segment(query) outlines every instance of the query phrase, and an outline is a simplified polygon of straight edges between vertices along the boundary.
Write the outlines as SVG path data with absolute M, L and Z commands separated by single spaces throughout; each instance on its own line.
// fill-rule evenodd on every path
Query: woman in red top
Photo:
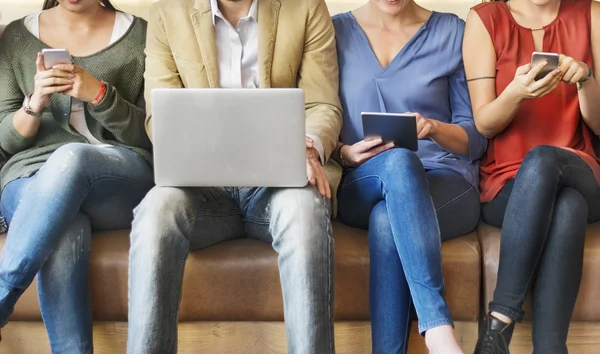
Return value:
M 508 2 L 487 2 L 474 7 L 468 16 L 463 48 L 464 60 L 477 130 L 490 140 L 487 154 L 481 162 L 481 181 L 482 217 L 485 222 L 502 228 L 502 234 L 498 280 L 489 314 L 475 350 L 476 354 L 507 353 L 514 326 L 523 316 L 522 305 L 529 290 L 533 288 L 533 341 L 536 354 L 567 353 L 566 340 L 570 321 L 580 283 L 586 224 L 600 220 L 600 165 L 592 147 L 600 129 L 600 77 L 592 75 L 594 67 L 600 70 L 600 3 L 589 0 L 512 0 Z M 560 53 L 559 67 L 541 80 L 534 80 L 546 63 L 530 66 L 533 51 Z

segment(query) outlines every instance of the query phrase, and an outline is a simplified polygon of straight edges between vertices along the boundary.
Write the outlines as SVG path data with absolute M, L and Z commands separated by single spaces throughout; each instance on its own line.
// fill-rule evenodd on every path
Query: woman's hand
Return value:
M 590 67 L 586 64 L 582 62 L 576 60 L 572 58 L 561 54 L 559 58 L 559 68 L 563 74 L 562 81 L 571 84 L 575 84 L 579 82 L 588 77 L 590 71 Z
M 379 138 L 371 140 L 363 140 L 351 145 L 346 145 L 342 146 L 340 152 L 343 158 L 345 164 L 349 167 L 355 167 L 360 165 L 375 156 L 394 147 L 393 143 L 384 144 L 382 139 Z
M 435 120 L 428 118 L 423 117 L 421 114 L 417 113 L 407 112 L 407 114 L 411 114 L 416 116 L 416 120 L 417 136 L 419 140 L 428 138 L 432 138 L 432 135 L 435 134 L 437 125 Z
M 547 64 L 545 61 L 538 64 L 532 68 L 530 63 L 517 68 L 514 79 L 508 86 L 506 90 L 520 101 L 533 98 L 541 98 L 554 90 L 559 84 L 563 76 L 563 72 L 559 69 L 554 70 L 541 79 L 536 81 L 535 78 Z
M 67 71 L 54 68 L 48 70 L 45 68 L 43 55 L 38 53 L 36 62 L 37 71 L 35 77 L 34 90 L 29 104 L 31 109 L 32 110 L 37 113 L 43 112 L 49 103 L 52 95 L 56 93 L 62 93 L 73 88 L 74 81 L 73 76 Z
M 59 70 L 68 72 L 72 74 L 74 83 L 72 88 L 64 92 L 63 93 L 84 102 L 93 102 L 101 91 L 101 82 L 95 78 L 82 67 L 72 64 L 62 64 L 60 65 L 56 65 L 54 68 Z

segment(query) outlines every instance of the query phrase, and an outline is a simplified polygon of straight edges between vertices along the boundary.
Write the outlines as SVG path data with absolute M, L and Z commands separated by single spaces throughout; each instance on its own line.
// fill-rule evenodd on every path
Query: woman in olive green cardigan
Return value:
M 8 154 L 8 160 L 0 172 L 1 189 L 0 208 L 10 227 L 0 262 L 0 328 L 6 324 L 17 300 L 38 274 L 39 295 L 43 319 L 48 331 L 53 352 L 68 353 L 92 353 L 92 320 L 88 280 L 88 261 L 91 244 L 91 231 L 130 227 L 133 210 L 153 184 L 151 165 L 151 144 L 144 130 L 145 106 L 143 95 L 144 52 L 147 22 L 115 10 L 108 0 L 46 0 L 43 11 L 9 24 L 0 40 L 0 148 Z M 41 50 L 49 47 L 67 49 L 72 56 L 72 63 L 47 68 Z

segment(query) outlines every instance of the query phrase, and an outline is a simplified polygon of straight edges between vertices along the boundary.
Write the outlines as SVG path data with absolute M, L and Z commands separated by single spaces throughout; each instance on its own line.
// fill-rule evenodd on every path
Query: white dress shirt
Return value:
M 258 0 L 253 0 L 247 15 L 241 19 L 235 26 L 228 22 L 219 9 L 217 0 L 211 0 L 211 7 L 213 18 L 218 57 L 219 75 L 220 80 L 219 85 L 222 88 L 259 88 L 258 49 Z M 315 148 L 318 152 L 322 163 L 324 163 L 324 151 L 323 146 L 318 137 L 312 135 L 308 135 L 314 142 Z

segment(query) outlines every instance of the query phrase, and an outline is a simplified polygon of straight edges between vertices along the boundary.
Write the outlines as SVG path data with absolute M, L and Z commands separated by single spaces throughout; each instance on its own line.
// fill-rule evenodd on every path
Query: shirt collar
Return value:
M 213 25 L 215 25 L 215 19 L 218 17 L 224 20 L 226 20 L 218 7 L 218 5 L 217 0 L 210 0 L 211 9 L 213 22 Z M 242 18 L 246 18 L 251 17 L 254 21 L 258 21 L 257 17 L 258 13 L 257 8 L 257 0 L 253 0 L 250 8 L 248 14 L 244 17 Z

